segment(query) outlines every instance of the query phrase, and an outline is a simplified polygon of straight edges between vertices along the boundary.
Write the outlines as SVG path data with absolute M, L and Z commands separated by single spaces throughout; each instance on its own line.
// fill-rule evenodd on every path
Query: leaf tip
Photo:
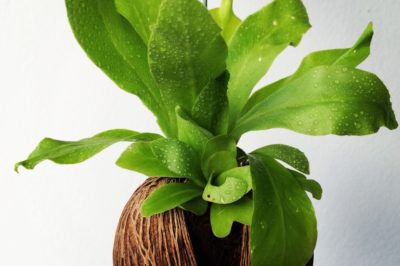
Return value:
M 127 168 L 125 163 L 124 160 L 123 155 L 124 157 L 124 153 L 122 153 L 119 158 L 115 161 L 115 165 L 121 168 L 127 169 L 125 168 Z
M 397 121 L 395 113 L 393 109 L 392 108 L 391 103 L 389 103 L 389 109 L 387 113 L 387 117 L 385 122 L 383 126 L 387 127 L 390 130 L 394 130 L 398 128 L 398 121 Z
M 151 217 L 151 216 L 156 214 L 153 210 L 152 212 L 150 207 L 149 209 L 146 205 L 146 201 L 148 198 L 143 202 L 142 203 L 142 204 L 140 208 L 140 215 L 145 218 L 147 218 Z
M 21 162 L 17 162 L 14 166 L 14 171 L 17 173 L 19 173 L 19 170 L 21 166 L 25 168 L 25 169 L 32 170 L 34 167 L 34 165 L 32 165 L 28 162 L 30 161 L 19 161 Z
M 390 123 L 388 127 L 390 130 L 393 130 L 398 128 L 398 123 L 396 119 L 397 118 L 393 118 Z
M 140 213 L 143 218 L 148 218 L 152 216 L 152 215 L 147 212 L 141 208 Z
M 372 32 L 373 30 L 373 23 L 374 22 L 370 21 L 367 26 L 367 29 L 371 30 Z
M 15 164 L 14 167 L 14 171 L 17 173 L 19 173 L 19 168 L 21 164 L 21 162 L 19 162 Z

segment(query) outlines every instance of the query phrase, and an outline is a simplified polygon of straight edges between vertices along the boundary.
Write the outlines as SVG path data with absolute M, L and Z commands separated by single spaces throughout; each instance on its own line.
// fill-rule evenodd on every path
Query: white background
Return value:
M 87 137 L 104 130 L 115 128 L 128 128 L 140 131 L 158 131 L 153 117 L 135 97 L 120 90 L 89 61 L 75 40 L 68 25 L 63 1 L 0 0 L 0 265 L 9 266 L 31 265 L 36 266 L 111 266 L 114 233 L 120 213 L 129 196 L 144 179 L 142 175 L 117 168 L 113 163 L 126 145 L 118 144 L 81 165 L 61 166 L 46 162 L 37 167 L 35 171 L 23 171 L 18 175 L 12 171 L 14 162 L 25 158 L 41 138 L 47 136 L 69 140 Z M 324 186 L 323 200 L 315 203 L 319 224 L 319 238 L 315 254 L 317 266 L 376 265 L 394 266 L 400 263 L 400 131 L 382 129 L 377 135 L 363 137 L 308 137 L 282 130 L 246 134 L 240 144 L 247 152 L 263 144 L 284 143 L 298 147 L 306 153 L 311 161 L 312 176 Z M 400 64 L 400 0 L 305 0 L 313 27 L 297 49 L 290 48 L 277 60 L 263 84 L 293 72 L 303 56 L 313 50 L 351 46 L 370 20 L 374 21 L 376 34 L 372 45 L 372 56 L 361 67 L 379 74 L 390 90 L 395 111 L 400 117 Z M 240 17 L 244 17 L 267 3 L 261 0 L 236 0 L 235 7 Z M 218 3 L 213 0 L 209 5 L 214 6 Z

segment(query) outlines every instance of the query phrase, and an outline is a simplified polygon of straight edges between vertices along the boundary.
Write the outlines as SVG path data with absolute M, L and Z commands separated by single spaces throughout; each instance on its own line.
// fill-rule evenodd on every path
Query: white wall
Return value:
M 114 232 L 121 210 L 132 192 L 145 179 L 141 175 L 117 168 L 113 162 L 126 145 L 119 144 L 81 165 L 61 166 L 45 162 L 34 171 L 23 171 L 18 175 L 12 171 L 14 162 L 24 158 L 44 135 L 64 139 L 79 139 L 110 128 L 129 128 L 141 131 L 158 131 L 154 119 L 136 98 L 120 90 L 88 60 L 74 39 L 67 22 L 63 1 L 0 0 L 0 265 L 64 266 L 111 265 Z M 319 237 L 316 253 L 316 266 L 400 265 L 400 130 L 392 131 L 382 129 L 377 135 L 363 137 L 308 137 L 282 130 L 252 133 L 245 136 L 240 144 L 249 152 L 261 144 L 284 143 L 295 146 L 305 151 L 311 161 L 312 177 L 320 181 L 324 188 L 323 200 L 315 203 L 319 224 Z M 327 1 L 305 0 L 313 26 L 297 49 L 289 48 L 278 60 L 263 83 L 274 80 L 293 71 L 303 56 L 312 50 L 351 46 L 370 20 L 374 21 L 376 34 L 373 42 L 372 55 L 362 68 L 376 72 L 390 88 L 395 111 L 400 116 L 399 66 L 400 56 L 400 2 L 395 0 L 333 0 Z M 236 0 L 235 8 L 242 17 L 266 4 L 266 0 Z M 215 6 L 218 1 L 212 0 L 210 5 Z

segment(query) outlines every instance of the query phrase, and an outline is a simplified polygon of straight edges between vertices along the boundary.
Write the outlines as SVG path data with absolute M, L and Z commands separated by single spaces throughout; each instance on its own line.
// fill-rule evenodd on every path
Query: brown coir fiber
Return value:
M 144 199 L 157 187 L 171 181 L 171 179 L 155 178 L 149 178 L 136 190 L 124 208 L 116 233 L 113 255 L 114 261 L 114 266 L 143 266 L 147 265 L 162 266 L 199 266 L 203 265 L 212 266 L 216 265 L 233 266 L 250 266 L 249 239 L 248 227 L 238 224 L 234 224 L 231 234 L 222 240 L 212 235 L 208 213 L 200 217 L 184 211 L 178 208 L 149 218 L 143 218 L 140 214 L 140 206 Z

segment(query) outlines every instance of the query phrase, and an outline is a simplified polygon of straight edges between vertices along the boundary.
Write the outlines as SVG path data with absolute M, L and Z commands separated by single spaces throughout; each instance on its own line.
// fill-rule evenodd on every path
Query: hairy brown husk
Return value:
M 212 235 L 208 213 L 200 217 L 194 215 L 177 208 L 167 212 L 144 219 L 140 214 L 140 206 L 144 199 L 157 187 L 170 181 L 172 179 L 154 178 L 149 178 L 136 190 L 124 208 L 116 233 L 113 255 L 114 261 L 114 266 L 158 265 L 163 266 L 190 266 L 203 265 L 250 266 L 249 237 L 248 227 L 238 224 L 234 224 L 231 235 L 223 239 L 216 238 Z

